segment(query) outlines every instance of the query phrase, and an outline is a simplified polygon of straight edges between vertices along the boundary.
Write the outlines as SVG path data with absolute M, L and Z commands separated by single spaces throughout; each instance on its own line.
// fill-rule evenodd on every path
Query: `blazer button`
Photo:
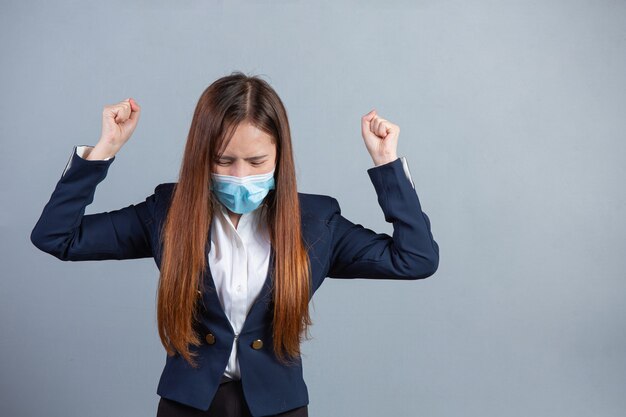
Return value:
M 205 337 L 206 340 L 209 345 L 213 345 L 215 342 L 215 337 L 212 333 L 208 333 Z
M 251 346 L 255 349 L 257 350 L 262 348 L 263 344 L 262 340 L 258 339 L 253 341 Z

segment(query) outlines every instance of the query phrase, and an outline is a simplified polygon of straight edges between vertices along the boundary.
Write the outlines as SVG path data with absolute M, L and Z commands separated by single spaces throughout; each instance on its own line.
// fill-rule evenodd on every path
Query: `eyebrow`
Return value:
M 266 153 L 265 155 L 261 155 L 245 158 L 244 159 L 244 160 L 249 161 L 255 161 L 261 159 L 262 159 L 268 156 Z M 232 161 L 236 159 L 238 159 L 237 158 L 229 156 L 223 156 L 217 159 L 222 160 Z

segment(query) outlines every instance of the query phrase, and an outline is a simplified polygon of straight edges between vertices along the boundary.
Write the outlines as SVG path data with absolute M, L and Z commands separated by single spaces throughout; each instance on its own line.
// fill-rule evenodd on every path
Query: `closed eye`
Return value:
M 218 162 L 218 165 L 223 166 L 227 166 L 232 164 L 232 162 Z M 263 162 L 251 162 L 251 165 L 255 166 L 259 166 L 263 164 L 264 164 L 264 160 Z

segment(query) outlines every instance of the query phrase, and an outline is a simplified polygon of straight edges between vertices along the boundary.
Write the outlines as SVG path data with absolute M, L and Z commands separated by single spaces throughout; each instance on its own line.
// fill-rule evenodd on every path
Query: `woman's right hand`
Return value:
M 109 158 L 115 155 L 129 139 L 136 127 L 140 116 L 141 108 L 134 99 L 129 98 L 118 103 L 104 107 L 102 118 L 102 134 L 97 144 L 87 155 L 86 159 L 93 160 Z

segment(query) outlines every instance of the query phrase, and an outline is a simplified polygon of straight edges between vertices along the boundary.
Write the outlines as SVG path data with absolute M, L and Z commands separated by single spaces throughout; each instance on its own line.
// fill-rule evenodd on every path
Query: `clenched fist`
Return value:
M 397 147 L 399 134 L 400 130 L 399 126 L 392 123 L 385 119 L 378 116 L 375 108 L 361 118 L 361 128 L 362 134 L 366 147 L 372 158 L 376 166 L 384 164 L 393 161 L 397 159 Z
M 115 155 L 129 139 L 136 127 L 140 116 L 141 108 L 134 99 L 129 98 L 118 103 L 104 107 L 102 117 L 102 134 L 97 144 L 89 153 L 85 159 L 93 160 L 109 158 Z

